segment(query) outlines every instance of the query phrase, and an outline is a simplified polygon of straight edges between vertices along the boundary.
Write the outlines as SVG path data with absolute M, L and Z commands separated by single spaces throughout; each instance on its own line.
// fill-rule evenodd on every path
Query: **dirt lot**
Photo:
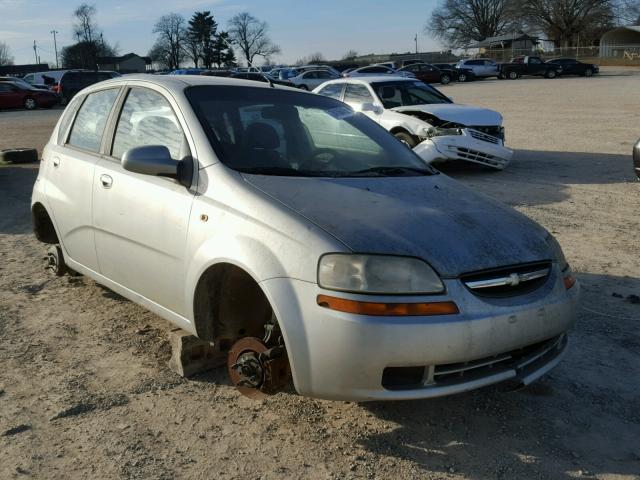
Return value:
M 347 478 L 556 479 L 581 478 L 619 479 L 640 478 L 640 307 L 629 295 L 640 295 L 640 184 L 633 180 L 629 151 L 640 134 L 640 75 L 604 75 L 598 78 L 525 79 L 516 81 L 485 81 L 442 88 L 458 102 L 493 107 L 504 114 L 508 144 L 517 150 L 515 161 L 506 171 L 497 173 L 466 166 L 447 166 L 446 173 L 514 207 L 540 222 L 558 237 L 582 284 L 584 298 L 566 361 L 537 384 L 517 392 L 506 392 L 499 387 L 431 401 L 362 404 L 316 401 L 285 392 L 261 402 L 249 401 L 230 387 L 222 369 L 185 381 L 169 371 L 168 323 L 84 278 L 52 278 L 43 269 L 43 247 L 31 235 L 28 203 L 36 169 L 0 166 L 0 478 L 166 478 L 211 479 Z M 0 148 L 43 145 L 60 111 L 0 113 Z

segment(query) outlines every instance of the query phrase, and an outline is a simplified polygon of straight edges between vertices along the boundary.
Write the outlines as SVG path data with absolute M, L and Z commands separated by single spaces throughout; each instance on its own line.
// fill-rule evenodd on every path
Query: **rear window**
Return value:
M 78 112 L 69 137 L 68 144 L 79 148 L 93 152 L 99 152 L 103 134 L 107 119 L 118 94 L 118 89 L 112 88 L 89 94 Z

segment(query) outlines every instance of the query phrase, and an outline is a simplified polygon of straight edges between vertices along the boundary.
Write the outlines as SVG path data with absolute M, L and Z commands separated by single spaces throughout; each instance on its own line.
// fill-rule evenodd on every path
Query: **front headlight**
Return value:
M 568 263 L 565 257 L 561 247 L 555 237 L 550 233 L 547 238 L 547 243 L 548 243 L 553 254 L 554 258 L 558 263 L 562 271 L 566 270 L 568 266 Z
M 380 294 L 432 294 L 444 292 L 444 285 L 435 271 L 425 262 L 416 258 L 381 255 L 343 254 L 325 254 L 320 260 L 318 271 L 318 284 L 323 288 L 333 290 L 359 293 Z
M 440 136 L 462 135 L 462 129 L 458 128 L 451 128 L 429 127 L 426 133 L 428 138 Z

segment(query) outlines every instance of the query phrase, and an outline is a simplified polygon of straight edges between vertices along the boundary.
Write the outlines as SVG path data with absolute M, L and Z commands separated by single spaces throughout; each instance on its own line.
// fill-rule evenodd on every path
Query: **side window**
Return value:
M 70 104 L 66 107 L 59 125 L 58 134 L 58 145 L 63 145 L 65 140 L 67 131 L 70 124 L 72 120 L 80 102 L 80 98 L 76 96 L 72 100 Z
M 537 65 L 538 64 L 542 64 L 542 61 L 538 58 L 533 57 L 529 59 L 529 63 Z
M 316 72 L 308 72 L 304 74 L 303 78 L 306 79 L 313 79 L 317 78 L 317 76 Z
M 113 88 L 89 94 L 78 112 L 69 137 L 68 144 L 80 148 L 94 152 L 99 152 L 104 129 L 107 121 L 108 116 L 118 94 L 118 89 Z
M 112 157 L 121 158 L 124 152 L 132 148 L 141 146 L 158 145 L 167 147 L 173 159 L 179 160 L 182 147 L 185 140 L 183 132 L 168 101 L 160 93 L 144 88 L 132 88 L 128 94 L 120 115 L 113 143 Z
M 332 78 L 332 75 L 327 71 L 321 71 L 317 72 L 317 78 L 321 79 L 325 79 Z
M 343 85 L 342 83 L 337 83 L 335 84 L 331 84 L 321 89 L 318 93 L 322 95 L 326 96 L 340 100 L 341 95 L 342 91 Z
M 344 103 L 353 103 L 360 104 L 369 102 L 373 102 L 373 98 L 369 92 L 366 86 L 361 84 L 347 84 L 345 94 Z

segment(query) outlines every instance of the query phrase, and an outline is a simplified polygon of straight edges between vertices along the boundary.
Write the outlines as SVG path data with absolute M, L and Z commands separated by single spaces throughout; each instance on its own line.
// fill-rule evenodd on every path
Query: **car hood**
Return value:
M 427 104 L 421 105 L 396 107 L 389 110 L 404 113 L 417 111 L 431 114 L 444 121 L 453 122 L 468 126 L 494 126 L 502 124 L 502 116 L 497 112 L 492 110 L 479 107 L 457 104 Z
M 442 174 L 432 176 L 359 178 L 313 178 L 243 175 L 247 182 L 306 218 L 332 235 L 354 252 L 408 256 L 421 258 L 428 262 L 444 277 L 456 277 L 462 274 L 486 269 L 551 259 L 552 255 L 546 239 L 548 232 L 523 215 L 500 203 L 473 191 Z

